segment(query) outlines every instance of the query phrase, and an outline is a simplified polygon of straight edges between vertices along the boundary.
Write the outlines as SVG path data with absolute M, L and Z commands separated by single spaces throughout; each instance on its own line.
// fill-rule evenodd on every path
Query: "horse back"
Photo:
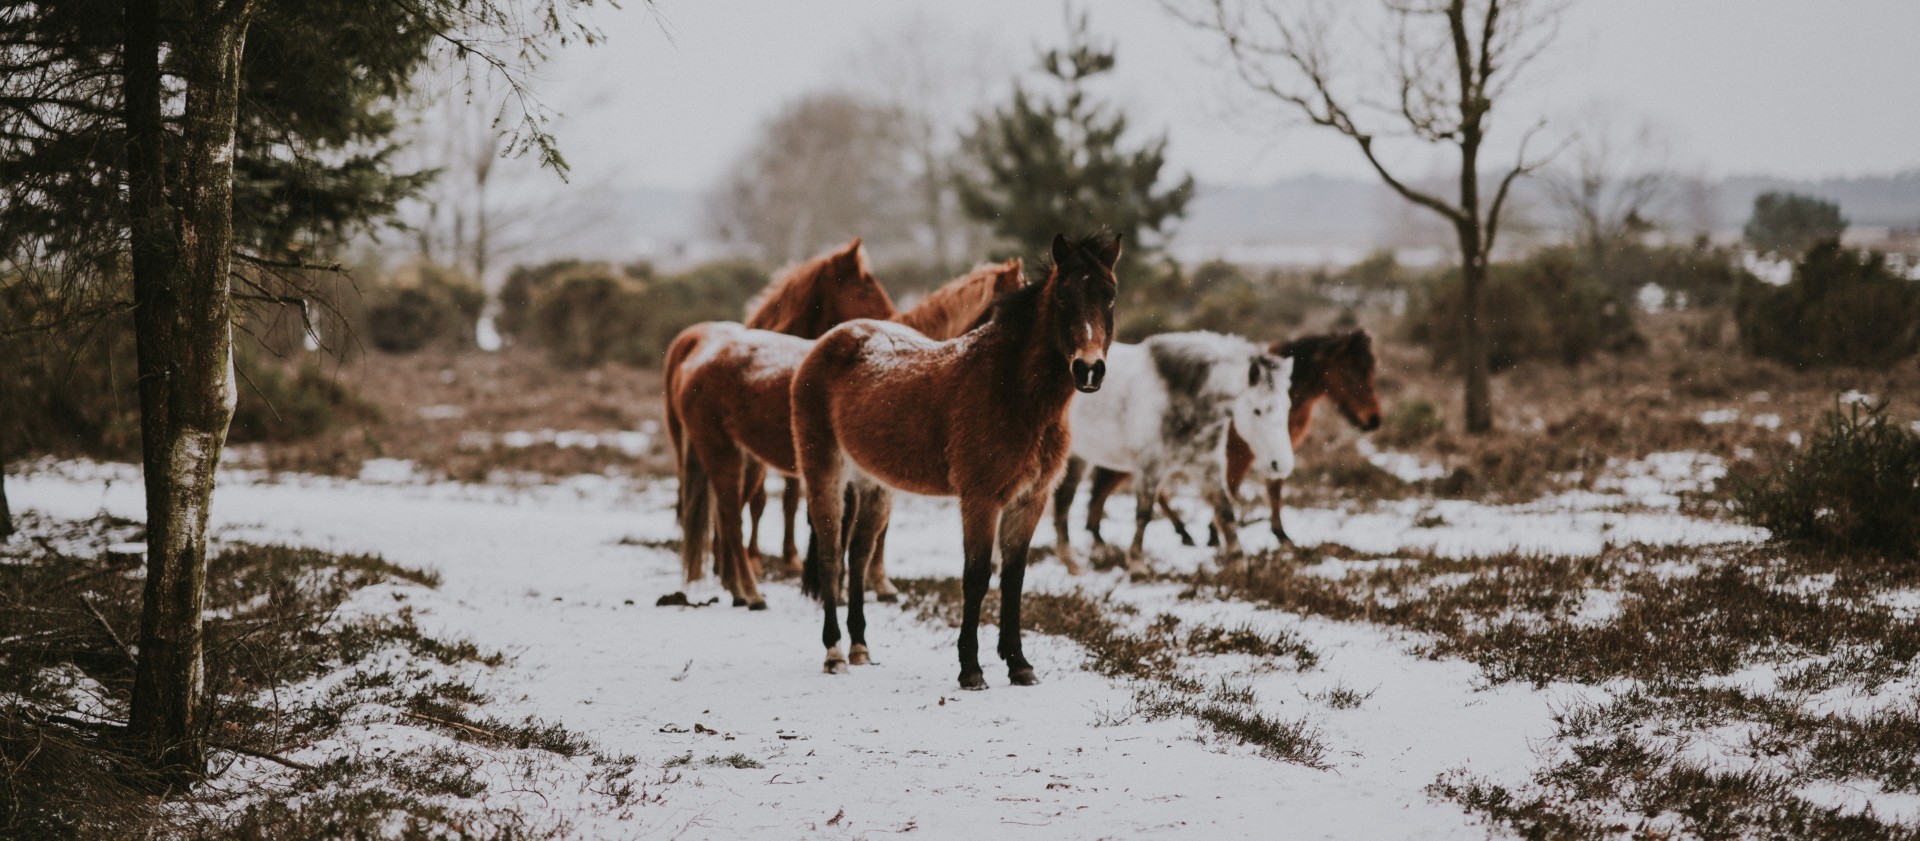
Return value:
M 950 344 L 937 343 L 901 325 L 863 320 L 841 325 L 822 337 L 802 364 L 793 384 L 792 398 L 795 414 L 807 414 L 811 423 L 795 422 L 795 434 L 801 447 L 838 447 L 859 470 L 894 488 L 927 495 L 953 495 L 948 444 L 957 379 L 957 356 Z

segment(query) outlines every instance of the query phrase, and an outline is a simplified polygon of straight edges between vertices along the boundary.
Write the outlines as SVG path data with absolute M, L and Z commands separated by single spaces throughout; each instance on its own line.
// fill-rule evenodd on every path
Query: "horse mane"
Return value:
M 821 299 L 821 288 L 829 279 L 833 265 L 842 252 L 835 250 L 783 268 L 765 288 L 747 302 L 745 326 L 785 333 L 796 333 Z M 865 254 L 863 250 L 857 252 L 861 271 L 866 272 Z
M 1142 342 L 1169 393 L 1182 397 L 1197 398 L 1236 393 L 1246 383 L 1246 361 L 1263 353 L 1262 347 L 1238 337 L 1209 332 L 1159 334 Z M 1220 380 L 1220 365 L 1232 362 L 1228 380 Z
M 1020 271 L 1020 261 L 1016 258 L 1005 263 L 987 263 L 976 266 L 966 274 L 947 283 L 930 293 L 914 307 L 896 316 L 895 320 L 935 340 L 947 340 L 958 336 L 980 325 L 988 315 L 1006 276 L 1012 274 L 1017 281 Z
M 1317 367 L 1323 367 L 1338 361 L 1345 361 L 1358 365 L 1364 371 L 1370 371 L 1375 363 L 1371 335 L 1364 328 L 1307 336 L 1277 344 L 1278 355 L 1318 363 Z

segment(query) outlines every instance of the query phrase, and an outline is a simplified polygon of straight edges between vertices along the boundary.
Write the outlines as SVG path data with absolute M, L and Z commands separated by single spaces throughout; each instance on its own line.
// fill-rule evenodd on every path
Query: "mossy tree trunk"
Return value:
M 205 770 L 203 630 L 207 562 L 205 537 L 216 469 L 237 396 L 232 365 L 230 260 L 233 230 L 233 170 L 242 50 L 253 9 L 253 0 L 199 0 L 183 9 L 184 19 L 168 19 L 169 66 L 185 99 L 177 143 L 170 144 L 163 114 L 170 97 L 161 80 L 162 26 L 157 3 L 129 0 L 125 8 L 125 97 L 131 246 L 147 522 L 147 574 L 129 730 L 155 767 L 190 776 Z M 167 159 L 173 149 L 181 156 L 176 165 Z

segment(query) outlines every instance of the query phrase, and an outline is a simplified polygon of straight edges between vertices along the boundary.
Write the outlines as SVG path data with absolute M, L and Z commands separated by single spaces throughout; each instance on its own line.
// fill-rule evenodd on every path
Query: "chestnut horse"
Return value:
M 896 312 L 891 299 L 869 271 L 859 237 L 841 248 L 818 256 L 781 272 L 751 304 L 750 326 L 811 340 L 847 320 L 870 317 L 889 318 Z M 688 361 L 712 356 L 728 338 L 715 333 L 729 333 L 740 325 L 711 322 L 690 326 L 678 334 L 668 348 L 663 367 L 666 423 L 674 450 L 680 483 L 679 514 L 683 528 L 683 564 L 688 582 L 700 579 L 712 528 L 684 528 L 691 523 L 725 522 L 728 518 L 714 518 L 710 507 L 709 476 L 741 476 L 740 471 L 713 473 L 715 466 L 703 461 L 689 444 L 689 433 L 706 428 L 704 422 L 689 426 L 683 415 L 679 398 Z M 716 566 L 725 587 L 734 595 L 737 604 L 762 604 L 752 581 L 716 556 Z M 786 400 L 775 400 L 784 415 Z
M 1120 251 L 1120 239 L 1095 236 L 1072 241 L 1057 236 L 1052 245 L 1053 266 L 1046 279 L 997 298 L 988 324 L 953 341 L 937 343 L 899 325 L 863 320 L 841 325 L 817 341 L 793 381 L 793 431 L 818 551 L 809 553 L 802 588 L 823 603 L 827 673 L 869 662 L 863 607 L 866 569 L 890 516 L 893 489 L 959 498 L 963 533 L 964 603 L 959 649 L 962 689 L 987 688 L 978 658 L 978 627 L 997 537 L 1001 558 L 1000 653 L 1014 685 L 1034 685 L 1038 678 L 1021 650 L 1021 594 L 1029 543 L 1069 452 L 1068 408 L 1075 391 L 1095 392 L 1104 380 L 1118 286 L 1112 270 Z M 851 657 L 842 654 L 835 592 L 841 556 L 843 512 L 848 525 L 847 622 Z
M 1371 432 L 1379 427 L 1383 416 L 1375 388 L 1376 359 L 1369 332 L 1358 329 L 1272 343 L 1272 352 L 1294 360 L 1290 390 L 1289 432 L 1296 451 L 1307 435 L 1316 405 L 1323 399 L 1331 399 L 1339 412 L 1357 429 Z M 1130 474 L 1097 467 L 1093 472 L 1086 526 L 1098 542 L 1106 498 L 1126 484 Z M 1247 441 L 1230 427 L 1227 445 L 1227 487 L 1237 490 L 1252 469 L 1254 458 Z M 1282 513 L 1284 477 L 1266 476 L 1272 532 L 1283 543 L 1292 542 L 1283 527 Z M 1194 542 L 1177 513 L 1162 499 L 1162 508 L 1187 546 Z M 1217 541 L 1217 525 L 1210 530 L 1209 546 Z
M 697 351 L 675 353 L 670 401 L 682 428 L 683 494 L 705 492 L 711 502 L 682 505 L 682 532 L 688 539 L 711 521 L 715 565 L 737 604 L 760 610 L 766 606 L 757 589 L 758 566 L 743 548 L 739 518 L 742 501 L 752 489 L 763 486 L 767 467 L 791 478 L 797 474 L 789 418 L 789 387 L 794 372 L 812 344 L 809 340 L 729 323 L 701 324 Z M 996 292 L 1019 287 L 1022 267 L 1018 259 L 980 268 L 946 285 L 910 310 L 893 319 L 947 340 L 982 321 Z M 688 581 L 699 578 L 702 559 L 698 549 L 682 555 Z
M 995 297 L 1025 283 L 1020 259 L 1014 258 L 1003 263 L 979 265 L 964 275 L 932 291 L 907 311 L 894 316 L 865 316 L 872 318 L 889 318 L 911 327 L 928 337 L 940 341 L 957 337 L 983 322 Z M 780 471 L 788 477 L 783 498 L 783 562 L 797 573 L 800 567 L 795 538 L 796 515 L 800 496 L 796 475 L 791 468 Z M 751 556 L 759 559 L 759 521 L 766 505 L 763 467 L 751 467 L 747 483 L 749 495 L 749 535 L 746 546 Z M 882 550 L 876 557 L 872 571 L 877 598 L 884 602 L 895 601 L 898 593 L 885 574 L 884 554 Z

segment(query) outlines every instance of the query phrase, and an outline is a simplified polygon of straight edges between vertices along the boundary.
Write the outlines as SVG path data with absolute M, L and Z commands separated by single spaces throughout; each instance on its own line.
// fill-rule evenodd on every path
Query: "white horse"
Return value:
M 1179 478 L 1197 481 L 1223 527 L 1222 554 L 1239 553 L 1233 492 L 1225 484 L 1227 432 L 1230 421 L 1249 444 L 1259 469 L 1281 478 L 1293 472 L 1294 456 L 1288 431 L 1289 385 L 1294 360 L 1270 355 L 1259 345 L 1237 337 L 1205 332 L 1159 334 L 1138 345 L 1114 343 L 1109 351 L 1107 384 L 1099 392 L 1077 396 L 1070 407 L 1071 459 L 1053 502 L 1058 554 L 1074 574 L 1081 570 L 1068 541 L 1067 513 L 1087 464 L 1132 473 L 1137 503 L 1136 528 L 1129 552 L 1130 566 L 1142 563 L 1144 534 L 1162 485 Z

